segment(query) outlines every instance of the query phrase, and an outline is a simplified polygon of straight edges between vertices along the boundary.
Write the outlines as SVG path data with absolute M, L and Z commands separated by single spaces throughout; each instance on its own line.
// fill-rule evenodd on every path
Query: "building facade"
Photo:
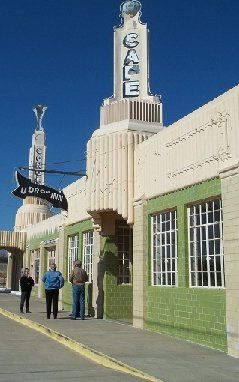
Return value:
M 149 88 L 148 61 L 148 34 L 147 25 L 140 22 L 141 3 L 131 0 L 123 3 L 121 10 L 122 24 L 114 30 L 114 96 L 105 100 L 101 108 L 100 126 L 93 134 L 87 144 L 87 175 L 63 189 L 68 201 L 68 213 L 64 212 L 20 228 L 26 237 L 23 259 L 24 266 L 29 266 L 36 283 L 35 292 L 40 298 L 44 294 L 41 277 L 51 261 L 56 262 L 59 270 L 63 272 L 66 282 L 60 297 L 63 310 L 71 307 L 71 286 L 68 276 L 76 259 L 82 259 L 89 276 L 87 287 L 87 307 L 89 315 L 99 318 L 108 318 L 132 323 L 135 327 L 144 328 L 176 336 L 225 351 L 234 356 L 239 357 L 239 201 L 239 85 L 168 127 L 163 126 L 161 98 L 151 95 Z

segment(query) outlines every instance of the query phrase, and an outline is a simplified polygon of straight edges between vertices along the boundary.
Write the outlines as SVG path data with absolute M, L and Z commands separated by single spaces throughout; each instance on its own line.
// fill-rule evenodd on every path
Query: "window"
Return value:
M 83 265 L 88 275 L 88 281 L 91 282 L 92 282 L 92 273 L 93 253 L 93 248 L 94 244 L 93 235 L 93 230 L 89 231 L 88 231 L 83 234 Z
M 155 215 L 151 217 L 152 237 L 152 285 L 157 286 L 157 285 L 164 286 L 177 286 L 178 283 L 177 276 L 177 222 L 176 211 L 168 211 Z
M 34 280 L 36 285 L 38 284 L 39 280 L 40 262 L 40 249 L 36 249 L 38 250 L 33 250 L 32 249 L 30 258 L 31 260 L 31 267 L 30 272 L 31 278 L 32 276 Z
M 132 282 L 132 230 L 130 227 L 126 226 L 118 226 L 117 231 L 118 256 L 118 283 L 121 284 L 128 284 Z
M 190 269 L 190 285 L 193 287 L 209 287 L 213 288 L 224 287 L 224 259 L 223 252 L 222 229 L 222 207 L 220 198 L 203 203 L 195 205 L 188 208 L 189 243 Z
M 74 263 L 78 258 L 79 237 L 78 235 L 73 235 L 75 236 L 69 236 L 68 239 L 68 282 L 70 277 L 74 264 Z
M 56 251 L 55 247 L 50 247 L 52 248 L 47 248 L 47 254 L 48 262 L 48 266 L 49 268 L 51 264 L 55 263 L 55 257 Z

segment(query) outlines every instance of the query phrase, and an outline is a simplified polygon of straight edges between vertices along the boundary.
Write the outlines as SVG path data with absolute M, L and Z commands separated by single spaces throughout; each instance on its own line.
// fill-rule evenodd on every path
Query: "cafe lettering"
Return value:
M 128 50 L 124 61 L 123 74 L 123 97 L 135 97 L 139 96 L 140 92 L 139 85 L 140 87 L 139 80 L 135 79 L 135 75 L 139 74 L 140 69 L 139 66 L 139 59 L 136 47 L 137 48 L 139 44 L 138 37 L 137 33 L 130 33 L 125 36 L 123 40 L 123 44 Z
M 38 171 L 43 169 L 43 160 L 42 162 L 43 156 L 43 149 L 39 147 L 36 149 L 35 162 L 35 169 L 37 169 L 33 172 L 35 172 L 35 182 L 39 184 L 41 184 L 42 180 L 42 171 Z

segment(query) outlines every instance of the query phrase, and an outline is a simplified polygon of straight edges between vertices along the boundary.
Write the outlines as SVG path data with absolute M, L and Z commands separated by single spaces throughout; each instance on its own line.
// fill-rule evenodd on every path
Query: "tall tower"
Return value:
M 114 93 L 113 97 L 106 99 L 101 108 L 101 126 L 105 126 L 125 119 L 145 122 L 151 124 L 151 131 L 158 132 L 162 123 L 162 104 L 158 96 L 154 96 L 150 93 L 149 80 L 149 61 L 148 48 L 149 32 L 147 28 L 147 24 L 143 24 L 140 19 L 141 13 L 141 3 L 136 0 L 127 0 L 121 6 L 121 14 L 122 22 L 120 26 L 114 29 Z
M 45 132 L 42 125 L 42 121 L 44 114 L 48 107 L 40 105 L 33 106 L 33 110 L 36 116 L 37 121 L 37 125 L 34 133 L 32 136 L 32 146 L 29 153 L 29 179 L 34 183 L 44 185 L 44 172 L 40 171 L 45 169 L 46 150 L 45 139 Z
M 29 152 L 29 179 L 34 183 L 44 185 L 44 172 L 40 171 L 45 169 L 46 155 L 45 132 L 42 125 L 42 120 L 47 107 L 40 105 L 36 105 L 33 109 L 37 120 L 37 124 L 34 132 L 32 136 L 32 145 Z M 48 218 L 52 216 L 49 203 L 41 199 L 34 197 L 27 197 L 23 201 L 23 205 L 18 209 L 15 220 L 15 224 L 14 231 L 22 231 L 26 228 L 32 225 Z
M 100 113 L 100 128 L 95 130 L 87 146 L 87 168 L 88 202 L 87 211 L 91 215 L 98 230 L 108 234 L 115 234 L 106 230 L 109 213 L 117 219 L 124 219 L 130 225 L 134 224 L 134 163 L 137 146 L 149 137 L 163 129 L 162 118 L 162 105 L 159 97 L 151 94 L 149 88 L 148 41 L 148 32 L 147 25 L 140 22 L 141 10 L 141 3 L 136 0 L 126 0 L 121 6 L 121 26 L 114 28 L 114 93 L 112 97 L 104 100 Z M 115 225 L 111 222 L 111 228 Z

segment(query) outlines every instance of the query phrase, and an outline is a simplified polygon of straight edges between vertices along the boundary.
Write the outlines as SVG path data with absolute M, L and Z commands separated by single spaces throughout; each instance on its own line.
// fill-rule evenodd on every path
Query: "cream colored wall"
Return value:
M 65 188 L 63 190 L 68 202 L 68 212 L 64 211 L 38 223 L 29 227 L 26 229 L 27 235 L 28 240 L 34 237 L 52 234 L 55 230 L 59 230 L 59 227 L 71 224 L 91 218 L 86 211 L 86 177 L 82 177 Z
M 26 229 L 27 239 L 28 240 L 32 239 L 32 238 L 46 235 L 50 235 L 56 231 L 57 230 L 58 231 L 63 221 L 63 217 L 61 214 L 57 214 L 32 226 Z
M 71 224 L 91 218 L 87 212 L 87 188 L 86 190 L 87 182 L 87 177 L 82 177 L 65 188 L 63 190 L 68 202 L 68 213 L 63 212 L 61 213 L 65 216 L 64 220 L 64 224 L 67 225 Z
M 239 115 L 238 111 L 239 89 L 239 85 L 224 94 L 153 136 L 149 139 L 141 144 L 136 148 L 135 163 L 135 192 L 134 196 L 137 200 L 142 194 L 147 199 L 199 182 L 218 176 L 220 171 L 224 168 L 234 163 L 239 157 Z
M 116 211 L 120 215 L 130 224 L 134 222 L 133 211 L 134 183 L 134 154 L 135 146 L 149 137 L 153 133 L 134 132 L 130 131 L 120 132 L 93 137 L 88 143 L 87 148 L 87 173 L 88 177 L 87 184 L 87 210 L 92 214 L 110 210 Z

